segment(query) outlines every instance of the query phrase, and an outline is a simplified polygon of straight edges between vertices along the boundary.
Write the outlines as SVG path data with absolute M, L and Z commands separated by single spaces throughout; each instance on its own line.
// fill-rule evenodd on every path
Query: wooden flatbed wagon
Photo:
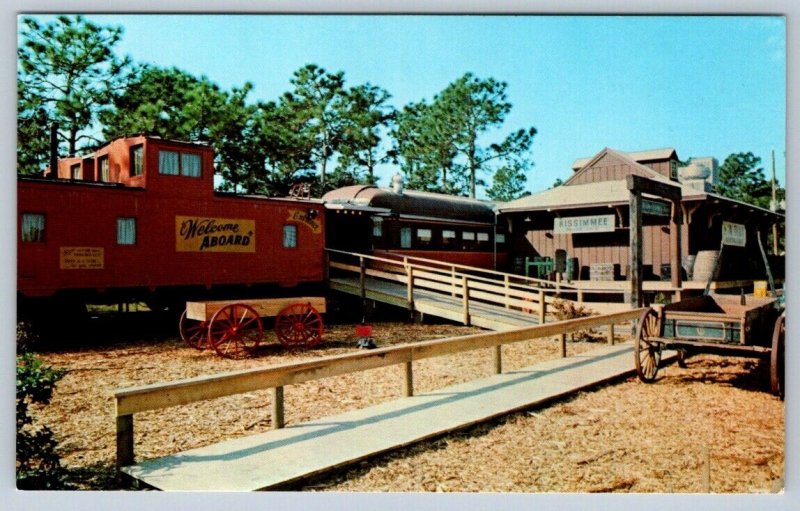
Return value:
M 674 349 L 678 351 L 678 361 L 682 366 L 685 357 L 695 353 L 712 353 L 735 356 L 770 358 L 770 390 L 783 398 L 784 382 L 784 355 L 785 319 L 781 304 L 776 298 L 747 298 L 731 295 L 704 295 L 683 300 L 663 307 L 660 311 L 650 308 L 642 315 L 638 323 L 634 350 L 636 371 L 640 380 L 648 384 L 655 380 L 659 367 L 662 349 Z
M 253 354 L 263 338 L 263 330 L 262 317 L 275 317 L 275 331 L 278 339 L 284 346 L 309 348 L 317 345 L 322 340 L 323 322 L 320 314 L 326 312 L 326 302 L 324 297 L 290 297 L 282 298 L 188 302 L 179 322 L 180 335 L 185 342 L 195 349 L 213 348 L 219 355 L 228 358 L 241 359 Z

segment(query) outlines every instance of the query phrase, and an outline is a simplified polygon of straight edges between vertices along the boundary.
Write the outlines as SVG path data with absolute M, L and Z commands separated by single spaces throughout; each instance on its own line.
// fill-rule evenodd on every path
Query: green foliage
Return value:
M 345 92 L 344 85 L 344 72 L 330 73 L 315 64 L 309 64 L 294 72 L 291 83 L 295 88 L 283 96 L 282 100 L 287 107 L 294 111 L 297 118 L 301 120 L 300 133 L 313 142 L 310 146 L 312 159 L 319 168 L 321 186 L 325 187 L 328 161 L 338 149 L 343 135 L 343 116 Z
M 529 153 L 536 130 L 532 127 L 516 131 L 499 143 L 481 145 L 480 138 L 492 129 L 501 126 L 511 108 L 506 95 L 507 84 L 493 79 L 479 79 L 468 72 L 436 95 L 431 103 L 422 102 L 409 105 L 398 114 L 395 132 L 397 154 L 402 160 L 402 168 L 406 175 L 409 187 L 420 189 L 475 196 L 477 187 L 487 185 L 481 175 L 492 172 L 496 181 L 487 192 L 493 198 L 507 200 L 521 196 L 526 180 L 526 173 L 530 165 Z
M 216 171 L 222 178 L 222 191 L 284 195 L 298 182 L 311 183 L 315 196 L 343 184 L 376 183 L 375 170 L 380 165 L 396 161 L 406 175 L 409 188 L 473 196 L 491 177 L 490 198 L 508 200 L 523 195 L 535 128 L 519 130 L 498 143 L 485 143 L 482 138 L 503 123 L 511 107 L 506 94 L 507 83 L 491 79 L 479 79 L 468 72 L 436 95 L 431 102 L 412 103 L 397 111 L 389 103 L 390 93 L 370 83 L 346 87 L 344 71 L 332 73 L 312 63 L 295 70 L 290 81 L 292 88 L 272 102 L 250 102 L 251 83 L 225 91 L 205 76 L 197 77 L 179 69 L 148 65 L 134 66 L 128 59 L 118 59 L 112 50 L 122 37 L 122 28 L 97 26 L 80 16 L 62 16 L 44 25 L 30 17 L 23 18 L 18 58 L 18 173 L 38 173 L 48 160 L 48 124 L 58 121 L 69 152 L 117 137 L 145 134 L 171 139 L 209 142 L 214 146 Z M 94 139 L 92 130 L 101 129 L 103 140 Z M 394 144 L 386 143 L 386 134 L 394 138 Z
M 375 166 L 390 161 L 394 156 L 394 151 L 381 149 L 381 133 L 395 117 L 395 110 L 387 103 L 390 97 L 389 92 L 368 83 L 346 90 L 344 103 L 342 141 L 339 151 L 338 170 L 351 175 L 352 181 L 375 183 Z M 367 174 L 362 177 L 362 171 Z
M 765 208 L 769 208 L 771 197 L 771 183 L 766 179 L 763 169 L 759 167 L 761 160 L 750 152 L 745 153 L 737 153 L 729 155 L 720 167 L 717 185 L 717 190 L 720 194 L 730 198 Z M 781 190 L 779 198 L 785 193 Z
M 22 18 L 21 23 L 23 27 L 18 51 L 18 131 L 19 173 L 36 172 L 47 157 L 46 148 L 48 137 L 46 127 L 52 120 L 59 123 L 61 137 L 66 143 L 66 151 L 73 155 L 80 145 L 98 144 L 91 131 L 99 113 L 119 91 L 129 75 L 131 64 L 128 59 L 117 59 L 112 49 L 120 40 L 123 29 L 116 27 L 102 27 L 87 21 L 81 16 L 61 16 L 52 22 L 43 25 L 31 17 Z
M 66 470 L 62 467 L 57 451 L 57 442 L 53 433 L 47 426 L 36 425 L 28 410 L 32 404 L 45 405 L 49 403 L 56 384 L 66 374 L 66 370 L 53 368 L 45 365 L 35 354 L 28 352 L 17 355 L 16 374 L 16 429 L 17 433 L 16 452 L 16 471 L 17 485 L 19 489 L 64 489 Z M 23 346 L 30 342 L 30 336 L 25 325 L 18 325 L 17 346 Z

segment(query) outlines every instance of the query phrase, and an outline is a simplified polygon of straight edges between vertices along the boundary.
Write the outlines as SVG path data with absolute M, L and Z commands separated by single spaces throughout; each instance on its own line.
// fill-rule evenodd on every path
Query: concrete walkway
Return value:
M 635 373 L 631 344 L 601 347 L 585 354 L 543 362 L 524 369 L 489 377 L 415 396 L 388 402 L 367 408 L 263 433 L 236 439 L 125 467 L 123 471 L 155 488 L 166 490 L 250 491 L 267 489 L 339 467 L 388 451 L 530 407 L 539 406 L 590 387 Z

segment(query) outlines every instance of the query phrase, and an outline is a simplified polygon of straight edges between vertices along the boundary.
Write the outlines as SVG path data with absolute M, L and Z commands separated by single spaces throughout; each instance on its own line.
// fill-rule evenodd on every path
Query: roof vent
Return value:
M 392 177 L 391 182 L 391 187 L 393 192 L 398 194 L 402 194 L 404 189 L 404 179 L 402 175 L 398 172 Z

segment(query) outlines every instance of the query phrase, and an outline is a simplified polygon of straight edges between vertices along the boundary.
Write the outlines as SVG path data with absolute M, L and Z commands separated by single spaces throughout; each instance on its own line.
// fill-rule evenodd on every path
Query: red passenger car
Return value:
M 65 303 L 112 303 L 142 299 L 156 308 L 170 304 L 182 307 L 185 300 L 235 296 L 286 296 L 315 287 L 324 281 L 324 218 L 321 200 L 240 196 L 214 192 L 213 150 L 206 145 L 166 140 L 157 137 L 141 136 L 114 140 L 87 156 L 59 160 L 56 176 L 18 179 L 18 295 L 21 306 L 40 305 L 44 296 Z

